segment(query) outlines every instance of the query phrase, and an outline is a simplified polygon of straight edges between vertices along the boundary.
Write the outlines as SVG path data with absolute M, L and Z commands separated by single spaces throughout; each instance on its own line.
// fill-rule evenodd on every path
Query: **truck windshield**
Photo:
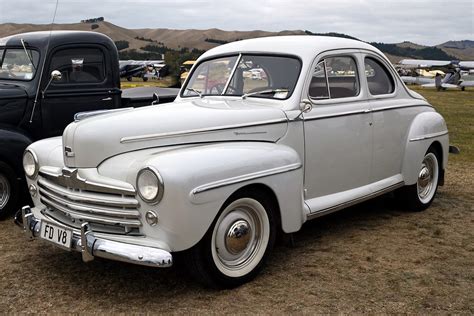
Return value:
M 34 78 L 35 71 L 38 67 L 39 58 L 39 54 L 37 51 L 30 49 L 26 50 L 22 48 L 0 48 L 0 80 L 6 79 L 11 80 L 29 81 Z M 31 64 L 30 57 L 33 62 L 34 66 Z
M 301 62 L 297 58 L 285 56 L 255 55 L 241 55 L 237 56 L 222 57 L 201 62 L 193 72 L 182 94 L 183 97 L 189 97 L 213 95 L 251 97 L 278 99 L 286 99 L 290 97 L 296 85 L 301 68 Z

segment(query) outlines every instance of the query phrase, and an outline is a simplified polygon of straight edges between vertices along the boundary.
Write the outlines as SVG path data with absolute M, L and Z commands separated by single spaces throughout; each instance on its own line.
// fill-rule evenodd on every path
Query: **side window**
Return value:
M 105 65 L 103 52 L 97 48 L 76 48 L 72 49 L 65 49 L 57 51 L 53 56 L 51 60 L 50 72 L 54 70 L 59 70 L 62 74 L 62 79 L 59 81 L 53 81 L 52 85 L 84 83 L 98 83 L 104 81 L 105 77 Z
M 390 94 L 394 92 L 394 80 L 388 70 L 385 66 L 375 59 L 370 57 L 365 57 L 365 73 L 367 78 L 368 86 L 369 90 L 372 95 L 379 95 Z
M 339 56 L 335 57 L 329 57 L 320 62 L 315 68 L 310 86 L 309 94 L 312 99 L 331 99 L 353 97 L 358 95 L 360 91 L 360 87 L 358 78 L 357 65 L 354 59 L 348 56 Z

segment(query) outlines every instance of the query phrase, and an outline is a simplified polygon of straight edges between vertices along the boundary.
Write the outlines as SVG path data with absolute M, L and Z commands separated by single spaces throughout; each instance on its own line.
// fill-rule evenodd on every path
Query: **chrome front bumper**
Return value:
M 167 251 L 160 249 L 146 246 L 142 246 L 123 243 L 95 237 L 93 232 L 89 228 L 88 223 L 83 223 L 79 233 L 73 232 L 71 249 L 82 253 L 82 258 L 85 263 L 91 261 L 96 257 L 153 267 L 168 267 L 172 266 L 172 255 Z M 22 215 L 23 230 L 27 233 L 30 238 L 35 238 L 39 237 L 41 226 L 41 220 L 34 217 L 29 206 L 22 207 Z

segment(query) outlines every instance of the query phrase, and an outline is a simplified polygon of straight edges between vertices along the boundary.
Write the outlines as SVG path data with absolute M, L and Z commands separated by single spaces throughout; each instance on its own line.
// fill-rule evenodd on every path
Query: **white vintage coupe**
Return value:
M 339 38 L 308 36 L 288 36 L 244 40 L 214 48 L 199 57 L 175 102 L 109 113 L 89 113 L 78 115 L 77 120 L 68 126 L 62 137 L 43 140 L 28 146 L 23 161 L 29 188 L 35 206 L 22 208 L 23 227 L 31 237 L 46 240 L 62 248 L 81 252 L 84 262 L 99 257 L 155 267 L 170 267 L 175 256 L 183 253 L 191 271 L 207 284 L 223 287 L 237 286 L 255 277 L 271 251 L 278 234 L 298 232 L 304 222 L 394 190 L 406 203 L 406 209 L 423 210 L 433 201 L 438 185 L 442 185 L 449 151 L 448 132 L 444 119 L 421 95 L 407 89 L 386 57 L 378 50 L 363 42 Z

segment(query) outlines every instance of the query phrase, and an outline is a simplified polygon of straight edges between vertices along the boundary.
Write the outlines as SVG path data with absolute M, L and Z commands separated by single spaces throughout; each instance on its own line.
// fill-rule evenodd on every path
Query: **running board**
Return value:
M 390 192 L 394 190 L 404 186 L 404 181 L 397 183 L 386 188 L 379 190 L 368 195 L 351 200 L 331 207 L 314 212 L 307 215 L 307 220 L 311 220 L 322 216 L 327 215 L 340 210 L 354 205 L 368 200 L 373 198 Z

